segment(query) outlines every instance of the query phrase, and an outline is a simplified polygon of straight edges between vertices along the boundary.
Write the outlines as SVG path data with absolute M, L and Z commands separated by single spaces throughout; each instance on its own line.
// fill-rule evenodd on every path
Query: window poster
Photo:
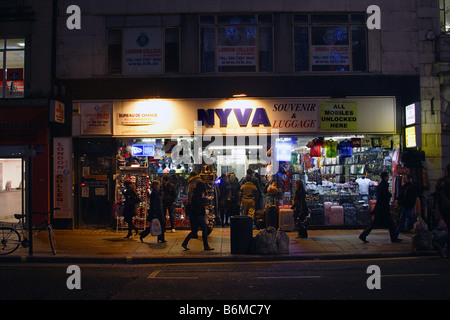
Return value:
M 157 28 L 135 29 L 124 29 L 124 37 L 123 68 L 124 74 L 148 74 L 161 73 L 163 72 L 162 63 L 162 28 Z
M 225 27 L 219 29 L 218 58 L 218 66 L 228 67 L 239 66 L 256 66 L 256 48 L 255 44 L 256 28 L 252 27 Z
M 81 135 L 112 135 L 112 124 L 111 120 L 112 114 L 112 102 L 98 102 L 96 103 L 81 103 Z

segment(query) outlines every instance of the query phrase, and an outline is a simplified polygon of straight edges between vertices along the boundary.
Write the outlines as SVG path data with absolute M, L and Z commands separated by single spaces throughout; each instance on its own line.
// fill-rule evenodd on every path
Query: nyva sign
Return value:
M 239 108 L 232 108 L 222 109 L 219 108 L 215 109 L 198 109 L 198 121 L 201 121 L 204 125 L 209 126 L 215 126 L 215 115 L 217 115 L 219 119 L 221 127 L 226 127 L 228 124 L 228 119 L 232 111 L 240 127 L 246 127 L 251 119 L 251 126 L 258 126 L 261 124 L 265 126 L 271 126 L 270 122 L 267 115 L 265 108 L 257 108 L 253 110 L 252 108 L 247 108 L 243 109 Z

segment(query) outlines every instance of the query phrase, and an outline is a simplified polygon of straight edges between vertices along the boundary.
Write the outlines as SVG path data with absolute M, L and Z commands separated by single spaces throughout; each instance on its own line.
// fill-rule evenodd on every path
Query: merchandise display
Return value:
M 307 194 L 306 199 L 310 211 L 309 226 L 362 226 L 368 223 L 370 216 L 370 201 L 374 201 L 380 173 L 384 171 L 392 173 L 393 162 L 398 163 L 392 137 L 388 136 L 374 137 L 359 136 L 331 137 L 282 137 L 283 141 L 290 143 L 291 161 L 279 161 L 279 171 L 273 175 L 265 175 L 268 164 L 256 162 L 250 163 L 245 156 L 242 164 L 236 162 L 232 164 L 251 169 L 258 174 L 262 199 L 254 220 L 255 225 L 278 226 L 290 231 L 296 229 L 292 222 L 285 212 L 291 212 L 290 206 L 293 198 L 295 181 L 301 179 L 304 183 Z M 186 216 L 185 207 L 187 196 L 187 182 L 191 171 L 195 169 L 207 186 L 207 202 L 208 224 L 213 229 L 219 209 L 218 199 L 217 172 L 225 173 L 232 172 L 236 168 L 227 163 L 216 162 L 210 165 L 197 165 L 181 163 L 173 163 L 170 151 L 173 146 L 168 138 L 148 141 L 138 139 L 120 140 L 116 158 L 116 204 L 120 203 L 124 180 L 129 177 L 135 184 L 139 195 L 145 200 L 140 205 L 135 220 L 135 225 L 139 228 L 144 228 L 146 224 L 146 214 L 148 207 L 149 184 L 155 179 L 160 179 L 167 174 L 176 188 L 178 196 L 174 203 L 175 221 L 175 228 L 189 228 L 189 221 Z M 268 187 L 272 191 L 277 189 L 276 193 L 267 194 Z M 169 217 L 167 213 L 167 226 L 169 226 Z M 125 223 L 121 222 L 120 227 L 124 227 Z

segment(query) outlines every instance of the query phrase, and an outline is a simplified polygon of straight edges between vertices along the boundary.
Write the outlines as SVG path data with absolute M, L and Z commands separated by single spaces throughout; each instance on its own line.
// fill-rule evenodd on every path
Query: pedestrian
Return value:
M 228 217 L 239 215 L 239 195 L 240 187 L 241 187 L 237 178 L 235 174 L 231 172 L 230 174 L 229 172 L 228 184 L 229 190 L 227 202 Z M 228 223 L 229 225 L 229 220 Z
M 369 235 L 373 228 L 379 228 L 381 227 L 389 229 L 390 238 L 392 243 L 403 241 L 399 239 L 397 234 L 395 224 L 391 216 L 390 209 L 390 202 L 391 194 L 389 191 L 389 186 L 388 182 L 389 176 L 387 172 L 382 172 L 380 176 L 381 180 L 378 186 L 377 191 L 376 203 L 373 212 L 374 218 L 363 231 L 358 238 L 365 243 L 370 242 L 365 238 Z
M 158 219 L 160 223 L 161 227 L 161 234 L 157 236 L 157 243 L 166 243 L 164 232 L 165 234 L 166 227 L 166 220 L 165 213 L 163 213 L 161 200 L 160 189 L 161 184 L 159 180 L 153 180 L 151 184 L 151 189 L 148 213 L 147 214 L 147 221 L 150 222 L 154 219 Z M 144 231 L 140 233 L 140 241 L 143 242 L 143 239 L 150 233 L 151 227 L 146 227 Z
M 413 213 L 413 209 L 416 204 L 416 201 L 419 195 L 418 187 L 411 182 L 411 175 L 403 175 L 402 178 L 402 186 L 400 187 L 399 194 L 396 200 L 397 204 L 401 207 L 401 212 L 399 221 L 397 227 L 397 233 L 408 231 L 412 228 L 414 224 Z
M 257 190 L 257 195 L 255 201 L 255 207 L 254 205 L 255 210 L 259 210 L 261 207 L 260 203 L 260 199 L 262 199 L 262 192 L 260 183 L 258 179 L 258 178 L 253 175 L 253 170 L 249 168 L 248 170 L 247 168 L 247 173 L 245 177 L 241 180 L 241 186 L 245 184 L 247 182 L 251 182 L 256 186 Z
M 187 199 L 185 208 L 185 212 L 187 217 L 191 217 L 190 216 L 192 209 L 192 202 L 193 192 L 198 182 L 202 182 L 201 176 L 200 176 L 195 170 L 190 172 L 189 177 L 187 184 Z M 195 234 L 191 237 L 196 239 L 198 238 L 197 231 L 195 231 Z M 193 231 L 192 227 L 192 223 L 191 226 L 191 231 Z
M 169 176 L 165 175 L 162 180 L 163 180 L 161 187 L 162 206 L 163 214 L 165 215 L 168 210 L 169 215 L 170 225 L 171 232 L 175 232 L 175 220 L 174 203 L 176 199 L 177 195 L 177 193 L 175 187 L 169 180 Z
M 440 254 L 445 257 L 448 257 L 450 252 L 450 236 L 448 232 L 450 229 L 450 162 L 446 168 L 446 175 L 442 178 L 439 179 L 436 186 L 436 190 L 433 195 L 435 199 L 437 212 L 437 219 L 441 220 L 446 224 L 447 234 L 440 237 L 436 240 L 439 247 Z
M 222 225 L 222 227 L 224 227 L 228 220 L 227 200 L 229 197 L 229 192 L 230 192 L 226 174 L 222 174 L 220 178 L 219 178 L 217 182 L 218 186 L 218 212 L 219 212 Z
M 125 199 L 124 202 L 124 220 L 128 226 L 128 232 L 125 238 L 132 236 L 132 231 L 134 230 L 136 236 L 138 233 L 138 229 L 133 222 L 133 218 L 136 214 L 138 204 L 141 202 L 139 197 L 137 194 L 135 186 L 130 179 L 126 179 L 124 182 L 125 189 L 122 193 Z
M 204 183 L 199 181 L 193 191 L 192 197 L 190 219 L 191 231 L 183 241 L 182 246 L 185 250 L 189 250 L 188 245 L 190 239 L 197 235 L 198 229 L 202 229 L 202 235 L 204 250 L 215 250 L 209 246 L 207 237 L 209 233 L 208 227 L 206 221 L 206 212 L 205 208 L 206 204 L 206 194 L 205 196 L 206 188 Z
M 239 205 L 242 207 L 243 215 L 251 216 L 253 218 L 256 209 L 256 205 L 258 198 L 258 190 L 255 184 L 249 180 L 246 180 L 242 185 L 240 189 L 239 196 Z
M 301 238 L 308 238 L 307 229 L 307 218 L 309 213 L 308 208 L 306 201 L 306 191 L 302 180 L 295 180 L 295 190 L 292 208 L 296 226 L 298 230 L 298 236 Z

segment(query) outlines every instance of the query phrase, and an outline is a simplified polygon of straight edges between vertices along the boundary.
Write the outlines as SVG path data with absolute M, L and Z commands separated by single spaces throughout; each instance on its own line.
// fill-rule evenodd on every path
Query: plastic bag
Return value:
M 151 220 L 151 226 L 150 231 L 152 236 L 157 236 L 161 234 L 162 232 L 162 231 L 159 219 L 155 218 Z
M 426 223 L 421 217 L 418 217 L 416 223 L 415 223 L 413 228 L 412 245 L 412 249 L 415 250 L 427 250 L 431 249 L 431 236 Z
M 289 244 L 290 240 L 288 235 L 282 230 L 278 230 L 276 236 L 277 248 L 278 254 L 289 254 Z
M 277 232 L 275 228 L 273 227 L 268 227 L 268 228 L 261 230 L 255 237 L 255 245 L 256 253 L 265 255 L 268 254 L 277 254 L 278 252 L 277 237 Z

